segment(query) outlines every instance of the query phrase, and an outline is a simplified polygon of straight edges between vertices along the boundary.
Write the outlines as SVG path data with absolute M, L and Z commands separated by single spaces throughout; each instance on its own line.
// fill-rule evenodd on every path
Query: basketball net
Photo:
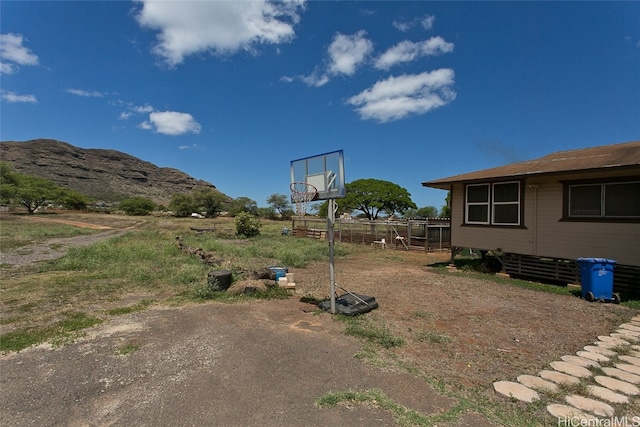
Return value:
M 294 182 L 290 185 L 291 191 L 291 198 L 295 204 L 297 216 L 304 216 L 308 207 L 309 203 L 314 200 L 317 195 L 317 188 L 311 184 L 304 182 Z

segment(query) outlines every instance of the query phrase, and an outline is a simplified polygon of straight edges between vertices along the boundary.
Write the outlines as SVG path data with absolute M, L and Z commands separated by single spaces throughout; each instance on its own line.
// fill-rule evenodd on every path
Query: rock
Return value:
M 560 357 L 563 361 L 575 364 L 586 368 L 593 367 L 597 368 L 601 366 L 597 361 L 587 358 L 575 355 L 567 355 Z
M 567 420 L 567 425 L 569 425 L 569 420 L 575 420 L 580 426 L 579 422 L 582 421 L 588 422 L 594 418 L 585 414 L 581 411 L 576 408 L 567 405 L 559 404 L 551 404 L 547 406 L 547 411 L 554 417 L 558 420 Z
M 607 388 L 599 386 L 592 385 L 588 385 L 587 390 L 589 394 L 600 399 L 616 404 L 625 404 L 630 402 L 627 396 L 617 393 Z
M 635 396 L 640 394 L 640 389 L 634 385 L 617 379 L 606 376 L 597 376 L 593 379 L 599 384 L 614 391 L 618 391 L 627 395 Z
M 578 351 L 576 354 L 580 357 L 596 361 L 597 362 L 601 362 L 605 363 L 610 361 L 609 357 L 605 356 L 601 354 L 588 351 Z
M 577 384 L 581 381 L 577 378 L 560 372 L 547 370 L 544 370 L 539 372 L 540 377 L 546 380 L 551 381 L 557 384 Z
M 550 366 L 555 370 L 575 377 L 582 378 L 588 378 L 592 376 L 592 372 L 583 367 L 569 362 L 561 361 L 555 361 L 550 363 Z
M 585 345 L 584 350 L 600 354 L 608 357 L 612 357 L 617 355 L 617 353 L 609 349 L 605 348 L 601 346 L 594 345 L 592 346 L 586 346 Z
M 498 381 L 493 384 L 495 391 L 505 396 L 529 403 L 540 399 L 539 394 L 535 391 L 519 383 L 508 381 Z
M 529 375 L 521 375 L 517 377 L 518 382 L 519 382 L 525 386 L 538 391 L 554 393 L 558 391 L 559 389 L 558 385 L 554 383 L 545 380 L 537 376 Z
M 623 381 L 634 384 L 640 384 L 640 376 L 631 373 L 617 368 L 607 367 L 603 367 L 602 370 L 605 374 L 611 377 L 617 378 Z
M 606 417 L 612 417 L 616 411 L 612 408 L 609 404 L 593 399 L 582 396 L 576 395 L 570 395 L 565 397 L 566 402 L 573 406 L 577 408 L 594 414 L 599 416 Z

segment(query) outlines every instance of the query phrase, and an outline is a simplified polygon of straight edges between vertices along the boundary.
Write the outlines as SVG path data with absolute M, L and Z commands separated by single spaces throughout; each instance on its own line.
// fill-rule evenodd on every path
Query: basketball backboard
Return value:
M 345 197 L 344 162 L 343 150 L 341 150 L 331 152 L 299 159 L 291 161 L 291 182 L 303 182 L 313 185 L 317 191 L 317 196 L 313 200 L 325 200 Z

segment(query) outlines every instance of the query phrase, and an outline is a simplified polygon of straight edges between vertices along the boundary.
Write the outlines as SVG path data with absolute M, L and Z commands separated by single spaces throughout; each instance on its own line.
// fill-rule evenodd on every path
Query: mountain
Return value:
M 205 188 L 218 189 L 212 184 L 202 180 L 198 180 L 177 169 L 160 167 L 130 155 L 115 150 L 103 149 L 83 149 L 64 142 L 51 139 L 38 139 L 27 141 L 0 141 L 0 160 L 9 163 L 15 171 L 48 179 L 59 185 L 79 192 L 93 199 L 105 201 L 116 201 L 128 197 L 139 196 L 148 198 L 159 204 L 167 205 L 174 194 L 189 194 L 193 189 Z

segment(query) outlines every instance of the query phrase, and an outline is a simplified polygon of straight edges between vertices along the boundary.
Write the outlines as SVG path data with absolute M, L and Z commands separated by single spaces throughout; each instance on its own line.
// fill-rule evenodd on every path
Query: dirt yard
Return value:
M 562 296 L 524 289 L 477 274 L 451 272 L 431 267 L 449 256 L 372 248 L 335 261 L 336 283 L 352 292 L 374 296 L 381 306 L 365 316 L 405 340 L 405 345 L 363 356 L 363 342 L 341 334 L 344 324 L 300 301 L 303 296 L 322 298 L 329 294 L 329 263 L 319 262 L 302 269 L 292 269 L 297 285 L 296 294 L 286 301 L 276 300 L 231 305 L 209 303 L 175 307 L 156 307 L 146 311 L 118 317 L 115 321 L 95 327 L 79 342 L 54 350 L 43 346 L 0 357 L 1 417 L 9 425 L 171 425 L 280 426 L 344 424 L 355 425 L 396 425 L 391 413 L 373 404 L 318 408 L 313 402 L 326 392 L 379 389 L 396 402 L 426 415 L 450 414 L 461 399 L 474 395 L 506 407 L 518 404 L 499 398 L 491 386 L 496 380 L 514 380 L 520 374 L 535 374 L 563 355 L 572 354 L 602 335 L 607 335 L 636 313 L 622 306 L 587 302 L 575 296 Z M 433 425 L 500 425 L 471 408 Z M 133 342 L 140 350 L 126 356 L 116 355 L 115 348 Z

